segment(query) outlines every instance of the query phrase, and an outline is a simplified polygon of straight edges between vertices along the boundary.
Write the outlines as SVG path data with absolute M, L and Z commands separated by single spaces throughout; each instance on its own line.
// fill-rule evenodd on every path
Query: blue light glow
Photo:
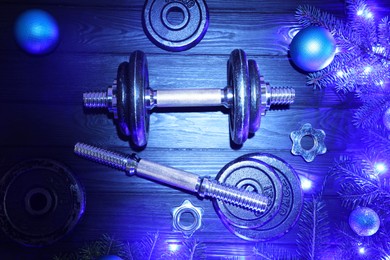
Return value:
M 20 15 L 17 20 L 14 28 L 15 32 L 15 36 L 19 46 L 27 52 L 31 54 L 45 54 L 50 52 L 57 46 L 59 39 L 59 30 L 58 25 L 54 18 L 48 13 L 42 10 L 38 9 L 33 9 L 25 12 Z
M 365 18 L 369 19 L 373 18 L 373 14 L 371 12 L 368 12 L 365 14 Z
M 357 11 L 357 15 L 360 16 L 364 16 L 364 18 L 369 19 L 373 18 L 374 17 L 373 13 L 368 10 L 360 9 Z
M 372 72 L 372 67 L 371 66 L 367 66 L 364 68 L 364 72 L 367 74 L 371 72 Z
M 344 75 L 343 71 L 339 70 L 337 73 L 338 78 L 339 77 L 342 77 Z
M 174 252 L 178 251 L 179 247 L 179 245 L 174 243 L 172 243 L 168 245 L 168 248 L 170 252 Z
M 385 47 L 378 45 L 377 46 L 373 46 L 372 48 L 373 52 L 381 54 L 385 53 L 386 49 Z
M 301 187 L 302 189 L 306 191 L 311 189 L 313 185 L 313 182 L 305 177 L 301 176 L 300 175 Z
M 382 163 L 376 163 L 374 167 L 375 167 L 376 172 L 379 174 L 385 173 L 387 172 L 387 168 L 386 164 Z
M 366 249 L 363 247 L 359 247 L 358 252 L 359 250 L 359 254 L 364 255 L 366 253 Z

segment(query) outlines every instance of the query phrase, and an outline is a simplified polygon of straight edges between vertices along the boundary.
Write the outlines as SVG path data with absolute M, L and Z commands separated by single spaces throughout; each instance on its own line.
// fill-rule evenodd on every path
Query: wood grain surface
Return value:
M 84 216 L 71 234 L 52 246 L 44 248 L 26 248 L 12 242 L 4 233 L 0 231 L 0 259 L 49 259 L 60 252 L 74 251 L 85 243 L 98 238 L 103 234 L 110 234 L 119 239 L 131 242 L 137 241 L 148 232 L 160 232 L 161 242 L 157 247 L 163 252 L 167 241 L 182 240 L 180 233 L 172 232 L 171 209 L 188 199 L 205 210 L 202 229 L 193 236 L 207 245 L 207 259 L 219 259 L 233 256 L 250 258 L 254 244 L 236 237 L 225 228 L 208 200 L 202 200 L 190 194 L 135 177 L 126 177 L 124 173 L 81 159 L 73 154 L 74 143 L 81 141 L 127 153 L 133 152 L 126 138 L 119 135 L 111 116 L 85 110 L 82 106 L 82 92 L 105 90 L 115 78 L 118 63 L 128 60 L 130 52 L 138 49 L 147 53 L 151 88 L 222 88 L 226 86 L 226 65 L 231 51 L 236 48 L 243 48 L 249 57 L 257 61 L 262 75 L 273 86 L 290 86 L 296 89 L 296 101 L 288 108 L 270 110 L 262 120 L 261 129 L 241 147 L 233 146 L 229 139 L 229 115 L 225 109 L 161 109 L 151 112 L 149 145 L 138 153 L 142 158 L 204 176 L 215 176 L 225 164 L 241 155 L 256 152 L 275 154 L 293 166 L 299 175 L 313 180 L 315 187 L 304 195 L 307 199 L 320 191 L 324 180 L 335 159 L 344 154 L 360 150 L 360 134 L 350 122 L 354 112 L 359 105 L 351 96 L 340 97 L 333 89 L 314 90 L 306 85 L 305 75 L 293 68 L 288 58 L 288 49 L 295 23 L 294 11 L 301 4 L 313 5 L 333 13 L 340 18 L 345 17 L 344 2 L 337 0 L 324 1 L 316 0 L 266 0 L 228 1 L 207 0 L 210 13 L 210 24 L 204 39 L 195 47 L 185 52 L 171 53 L 158 48 L 144 34 L 141 20 L 144 1 L 112 0 L 79 1 L 73 0 L 38 0 L 33 2 L 25 0 L 0 1 L 0 72 L 1 78 L 0 111 L 1 115 L 0 140 L 0 178 L 13 165 L 23 160 L 37 157 L 55 159 L 69 166 L 84 186 L 87 198 L 87 208 Z M 60 25 L 60 43 L 53 53 L 42 56 L 27 55 L 17 46 L 13 33 L 13 27 L 19 13 L 31 8 L 41 8 L 51 13 Z M 306 123 L 311 123 L 314 128 L 325 130 L 328 152 L 309 163 L 290 153 L 292 144 L 289 135 Z M 336 223 L 345 217 L 332 182 L 327 184 L 324 191 L 331 222 Z M 273 243 L 295 253 L 297 226 L 290 232 Z M 390 4 L 380 0 L 374 7 L 378 14 L 389 14 Z

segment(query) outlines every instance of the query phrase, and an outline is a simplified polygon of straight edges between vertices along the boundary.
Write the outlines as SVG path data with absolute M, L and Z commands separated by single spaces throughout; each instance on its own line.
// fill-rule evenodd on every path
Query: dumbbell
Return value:
M 256 61 L 247 59 L 244 50 L 236 49 L 231 52 L 227 68 L 227 87 L 223 88 L 179 89 L 165 89 L 155 90 L 149 87 L 148 67 L 146 56 L 142 51 L 136 51 L 131 54 L 129 62 L 124 62 L 119 65 L 116 80 L 105 92 L 88 92 L 83 94 L 84 108 L 106 108 L 113 114 L 121 132 L 126 136 L 130 137 L 131 142 L 139 147 L 145 146 L 148 139 L 150 111 L 156 107 L 208 107 L 223 106 L 230 109 L 230 135 L 233 142 L 240 145 L 246 141 L 249 133 L 255 133 L 260 127 L 261 118 L 272 105 L 288 105 L 294 102 L 295 96 L 295 90 L 291 88 L 273 88 L 260 75 Z
M 299 218 L 303 203 L 303 196 L 298 175 L 292 167 L 280 158 L 270 154 L 256 153 L 244 155 L 228 163 L 220 170 L 215 179 L 207 177 L 201 177 L 195 174 L 165 166 L 140 158 L 136 154 L 128 155 L 104 149 L 83 143 L 77 143 L 74 148 L 74 152 L 78 155 L 89 160 L 123 171 L 130 176 L 136 176 L 198 195 L 202 198 L 206 197 L 212 199 L 214 207 L 219 217 L 228 230 L 239 237 L 251 241 L 265 241 L 272 240 L 284 235 L 292 228 Z

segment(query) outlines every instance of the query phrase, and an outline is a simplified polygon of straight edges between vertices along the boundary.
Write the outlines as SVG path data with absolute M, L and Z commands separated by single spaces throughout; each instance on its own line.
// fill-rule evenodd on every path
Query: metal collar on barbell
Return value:
M 184 237 L 188 238 L 192 236 L 194 232 L 201 228 L 202 224 L 202 217 L 204 213 L 204 212 L 203 208 L 194 206 L 189 200 L 185 200 L 181 205 L 172 209 L 173 222 L 172 222 L 174 230 L 182 233 Z M 184 223 L 183 216 L 185 214 L 189 214 L 193 220 L 192 223 L 187 223 L 189 224 Z
M 324 142 L 326 134 L 323 130 L 319 129 L 314 129 L 309 122 L 302 126 L 300 130 L 291 132 L 290 136 L 293 142 L 291 153 L 294 155 L 301 155 L 306 162 L 312 162 L 316 156 L 326 153 L 327 149 Z M 312 137 L 314 144 L 310 149 L 306 149 L 302 147 L 302 140 L 304 136 Z

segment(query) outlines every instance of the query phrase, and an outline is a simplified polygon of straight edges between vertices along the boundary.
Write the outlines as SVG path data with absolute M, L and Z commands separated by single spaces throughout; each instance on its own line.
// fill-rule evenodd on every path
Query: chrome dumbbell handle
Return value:
M 103 149 L 82 143 L 77 143 L 74 148 L 74 152 L 80 156 L 99 163 L 124 171 L 129 175 L 136 175 L 140 177 L 165 184 L 191 192 L 196 193 L 200 196 L 213 198 L 254 211 L 263 212 L 267 209 L 268 198 L 255 192 L 251 192 L 222 184 L 214 180 L 191 173 L 165 166 L 142 159 L 138 158 L 136 154 L 128 155 L 123 154 Z
M 187 89 L 164 89 L 154 90 L 149 88 L 145 96 L 145 103 L 147 104 L 147 108 L 150 110 L 156 107 L 203 107 L 224 106 L 229 109 L 232 105 L 233 96 L 231 87 L 227 87 L 223 89 L 215 88 Z M 112 101 L 112 99 L 117 97 L 112 96 L 112 87 L 106 91 L 98 92 L 87 92 L 83 94 L 83 99 L 84 107 L 89 108 L 107 108 L 112 112 L 110 108 L 116 109 L 115 105 Z M 295 95 L 295 91 L 291 88 L 269 87 L 269 90 L 264 90 L 264 97 L 266 106 L 277 105 L 287 105 L 293 103 Z

